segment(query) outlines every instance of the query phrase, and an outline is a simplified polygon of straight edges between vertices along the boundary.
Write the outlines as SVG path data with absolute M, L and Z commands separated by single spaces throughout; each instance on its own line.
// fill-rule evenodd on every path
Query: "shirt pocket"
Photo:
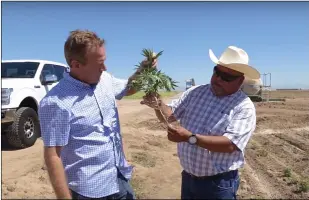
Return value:
M 220 113 L 219 116 L 216 116 L 216 120 L 212 122 L 210 127 L 209 128 L 208 133 L 209 131 L 209 135 L 217 136 L 221 136 L 223 135 L 231 120 L 231 116 L 228 114 L 224 113 Z

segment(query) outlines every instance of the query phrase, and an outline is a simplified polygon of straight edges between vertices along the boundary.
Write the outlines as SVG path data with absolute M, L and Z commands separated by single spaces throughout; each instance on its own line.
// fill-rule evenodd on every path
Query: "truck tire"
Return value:
M 14 121 L 11 126 L 8 130 L 7 135 L 7 139 L 10 145 L 17 148 L 24 148 L 32 146 L 40 135 L 40 124 L 38 118 L 38 116 L 34 109 L 27 107 L 20 107 L 16 112 L 14 117 Z

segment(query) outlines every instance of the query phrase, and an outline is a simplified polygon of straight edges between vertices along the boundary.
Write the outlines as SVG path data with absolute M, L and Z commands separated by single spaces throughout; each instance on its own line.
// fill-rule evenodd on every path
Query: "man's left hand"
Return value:
M 189 137 L 193 134 L 191 132 L 184 128 L 180 126 L 176 126 L 168 125 L 168 130 L 167 128 L 168 136 L 168 140 L 172 141 L 173 142 L 184 142 L 188 141 Z
M 131 81 L 135 80 L 137 76 L 143 72 L 150 64 L 150 62 L 146 59 L 142 61 L 140 65 L 136 70 L 134 74 L 128 79 L 128 85 L 132 84 L 131 83 Z M 138 91 L 134 90 L 136 89 L 130 88 L 129 89 L 127 92 L 126 96 L 129 96 L 136 93 Z M 157 68 L 157 59 L 154 59 L 152 63 L 151 64 L 151 68 Z
M 141 68 L 143 69 L 150 65 L 151 65 L 152 68 L 156 68 L 157 66 L 157 59 L 154 59 L 152 63 L 150 63 L 150 60 L 149 62 L 146 58 L 145 60 L 143 60 L 141 64 Z

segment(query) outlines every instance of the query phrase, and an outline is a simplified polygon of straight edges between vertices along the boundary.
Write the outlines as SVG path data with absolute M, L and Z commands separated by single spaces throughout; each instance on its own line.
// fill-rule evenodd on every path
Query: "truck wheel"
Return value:
M 32 146 L 40 135 L 40 126 L 37 113 L 36 113 L 34 109 L 27 107 L 21 107 L 16 111 L 13 124 L 11 126 L 7 134 L 7 137 L 9 144 L 15 147 L 20 148 L 24 148 Z

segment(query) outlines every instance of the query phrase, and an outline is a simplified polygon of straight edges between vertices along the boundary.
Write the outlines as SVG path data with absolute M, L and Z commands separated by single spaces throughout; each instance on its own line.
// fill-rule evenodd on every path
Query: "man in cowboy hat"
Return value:
M 212 61 L 216 64 L 214 68 L 210 84 L 201 85 L 192 87 L 183 93 L 179 99 L 173 101 L 168 105 L 164 104 L 161 99 L 157 105 L 153 97 L 145 97 L 141 103 L 154 108 L 159 119 L 164 122 L 163 117 L 158 110 L 159 107 L 170 123 L 179 121 L 179 126 L 168 125 L 168 139 L 173 142 L 177 142 L 180 163 L 183 168 L 182 175 L 181 199 L 193 199 L 197 198 L 204 199 L 235 199 L 240 181 L 238 171 L 244 164 L 244 150 L 256 126 L 256 111 L 254 105 L 244 92 L 240 89 L 245 78 L 254 79 L 260 78 L 259 72 L 248 64 L 248 55 L 244 50 L 234 46 L 229 46 L 223 53 L 218 60 L 210 49 L 209 54 Z

